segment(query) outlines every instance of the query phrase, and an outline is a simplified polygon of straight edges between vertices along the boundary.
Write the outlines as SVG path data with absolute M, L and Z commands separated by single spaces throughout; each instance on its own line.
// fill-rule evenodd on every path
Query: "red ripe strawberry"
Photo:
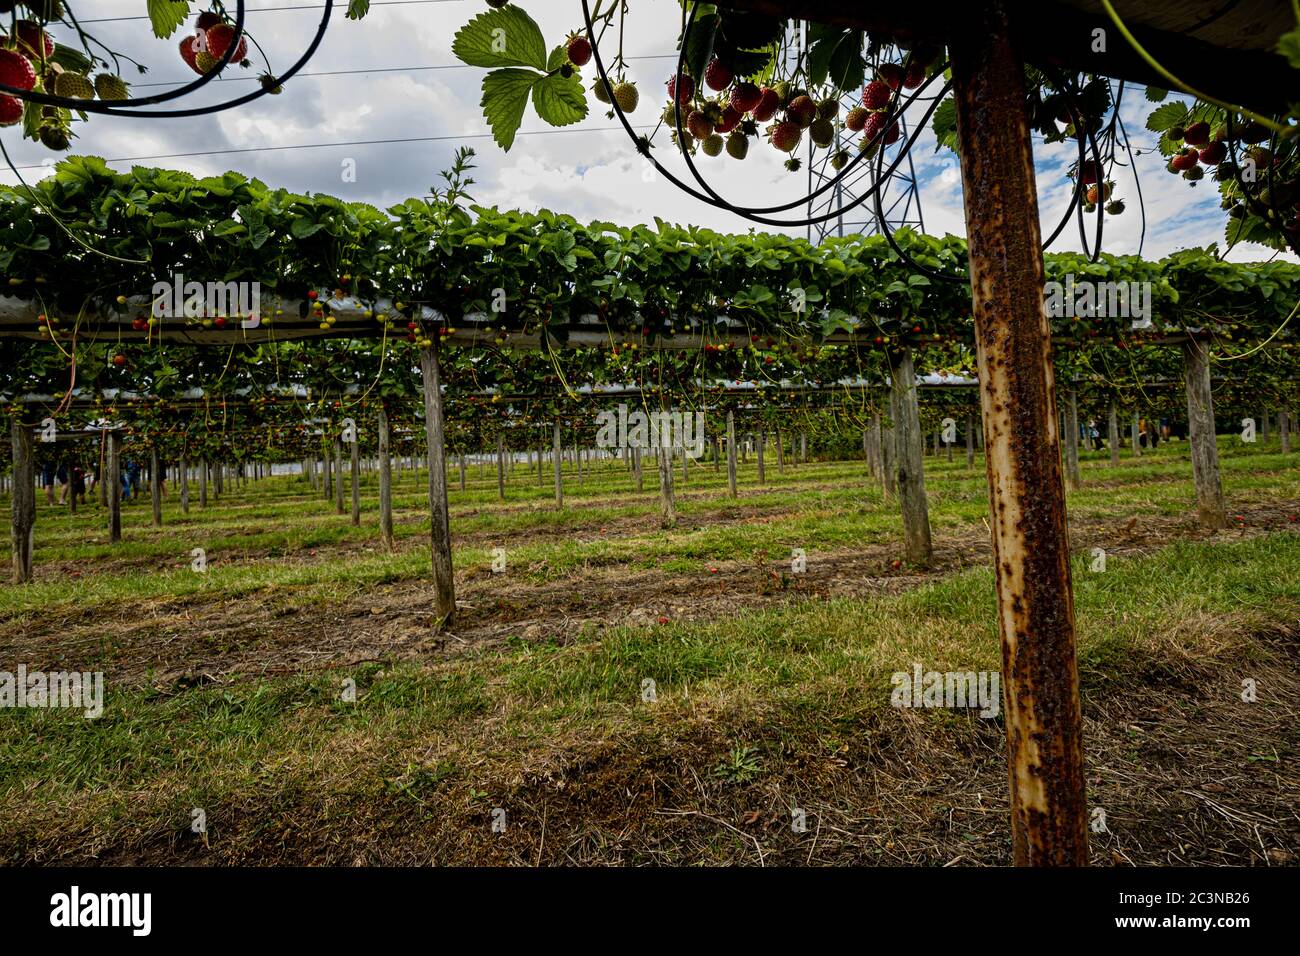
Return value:
M 1201 147 L 1207 145 L 1210 140 L 1210 125 L 1206 122 L 1197 122 L 1187 127 L 1184 133 L 1184 140 L 1188 145 Z
M 585 36 L 575 35 L 569 39 L 567 46 L 567 54 L 569 62 L 580 67 L 585 65 L 590 61 L 592 54 L 591 44 Z
M 873 80 L 864 87 L 862 98 L 862 105 L 870 110 L 880 110 L 886 108 L 891 96 L 891 89 L 887 84 L 879 80 Z
M 773 89 L 765 87 L 761 90 L 758 104 L 751 111 L 755 122 L 765 122 L 771 119 L 778 110 L 780 102 L 780 95 Z
M 715 131 L 720 134 L 725 134 L 731 132 L 739 123 L 744 115 L 729 104 L 724 108 L 722 120 L 716 126 Z
M 9 86 L 26 91 L 34 88 L 36 77 L 35 71 L 30 61 L 25 57 L 11 50 L 0 49 L 0 83 Z
M 205 11 L 200 13 L 196 21 L 196 26 L 198 30 L 205 31 L 217 25 L 222 22 L 221 17 L 217 14 L 211 11 Z
M 705 74 L 705 83 L 711 90 L 721 91 L 729 87 L 735 77 L 731 68 L 715 57 L 708 65 Z
M 668 80 L 667 89 L 670 100 L 676 98 L 679 103 L 683 105 L 689 104 L 694 93 L 695 85 L 693 80 L 689 75 L 681 74 Z
M 204 73 L 197 65 L 196 59 L 198 51 L 195 42 L 196 38 L 192 36 L 182 37 L 179 46 L 180 54 L 183 61 L 195 72 L 200 74 Z
M 18 48 L 19 52 L 38 60 L 52 57 L 56 46 L 53 41 L 41 28 L 36 22 L 29 20 L 19 20 L 15 25 L 14 34 L 18 41 Z
M 686 127 L 693 137 L 699 140 L 705 139 L 714 132 L 713 124 L 701 110 L 693 110 L 687 118 Z
M 905 77 L 905 71 L 900 65 L 891 63 L 885 63 L 879 68 L 877 76 L 879 80 L 883 82 L 892 90 L 897 91 L 900 87 Z
M 1206 165 L 1211 165 L 1216 166 L 1226 158 L 1227 152 L 1227 148 L 1224 142 L 1215 140 L 1209 143 L 1205 148 L 1200 151 L 1199 156 L 1200 162 Z
M 792 152 L 799 144 L 802 133 L 801 129 L 796 123 L 789 121 L 784 121 L 771 126 L 768 131 L 770 140 L 773 146 L 782 152 Z
M 222 23 L 206 31 L 206 38 L 208 51 L 214 59 L 219 60 L 223 58 L 234 39 L 235 31 L 232 26 Z M 247 42 L 245 37 L 241 35 L 237 49 L 231 58 L 231 62 L 239 62 L 245 59 L 247 51 Z
M 1199 154 L 1195 149 L 1185 148 L 1177 153 L 1172 159 L 1170 164 L 1176 171 L 1185 171 L 1197 167 L 1199 159 Z
M 759 106 L 762 100 L 763 93 L 755 84 L 748 82 L 741 82 L 736 85 L 732 92 L 730 105 L 742 114 L 751 112 Z
M 24 104 L 19 98 L 9 95 L 0 95 L 0 126 L 8 126 L 16 124 L 22 120 L 24 113 Z
M 799 96 L 790 102 L 787 108 L 787 117 L 798 125 L 800 129 L 807 129 L 817 118 L 817 105 L 809 96 Z
M 925 79 L 925 68 L 917 63 L 910 63 L 905 72 L 902 84 L 906 89 L 914 89 L 922 85 Z
M 870 114 L 868 110 L 862 107 L 855 107 L 846 114 L 844 122 L 847 129 L 855 133 L 862 131 Z
M 1096 163 L 1092 160 L 1087 160 L 1079 166 L 1079 181 L 1085 185 L 1090 185 L 1098 181 L 1098 175 Z
M 899 124 L 895 121 L 886 125 L 888 118 L 886 113 L 870 113 L 866 120 L 863 132 L 868 142 L 873 142 L 883 133 L 883 145 L 889 145 L 897 141 L 900 135 Z

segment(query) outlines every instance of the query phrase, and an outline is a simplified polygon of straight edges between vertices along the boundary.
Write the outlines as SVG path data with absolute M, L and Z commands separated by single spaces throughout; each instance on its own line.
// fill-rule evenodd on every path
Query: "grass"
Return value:
M 800 799 L 856 838 L 823 837 L 821 862 L 900 860 L 896 823 L 920 813 L 915 846 L 949 840 L 912 795 L 896 805 L 897 821 L 863 824 L 860 813 L 883 799 L 896 760 L 920 768 L 943 760 L 998 781 L 999 724 L 943 711 L 902 713 L 889 707 L 890 675 L 920 662 L 927 670 L 996 671 L 1000 664 L 991 569 L 978 566 L 927 579 L 909 590 L 853 598 L 807 599 L 643 626 L 589 627 L 536 640 L 510 639 L 452 656 L 396 659 L 186 683 L 108 681 L 105 713 L 96 721 L 53 709 L 0 712 L 0 861 L 227 862 L 725 862 L 749 851 L 747 841 L 701 828 L 712 818 L 736 819 L 747 806 Z M 407 483 L 396 501 L 404 546 L 390 555 L 374 547 L 374 529 L 353 528 L 293 479 L 272 479 L 182 518 L 171 503 L 162 529 L 139 527 L 140 509 L 128 509 L 126 542 L 111 550 L 96 540 L 98 515 L 40 514 L 37 561 L 56 569 L 28 587 L 0 587 L 0 620 L 15 630 L 69 618 L 113 620 L 145 614 L 155 601 L 191 601 L 201 628 L 218 602 L 257 594 L 259 601 L 329 602 L 345 591 L 427 575 L 418 493 Z M 1175 690 L 1177 703 L 1233 697 L 1243 675 L 1272 674 L 1292 660 L 1300 608 L 1300 536 L 1283 526 L 1268 534 L 1168 542 L 1111 558 L 1098 574 L 1082 553 L 1073 566 L 1085 714 L 1103 725 L 1089 739 L 1107 766 L 1150 765 L 1152 756 L 1103 713 Z M 716 561 L 751 562 L 756 551 L 780 556 L 796 545 L 814 554 L 898 540 L 897 516 L 854 462 L 767 469 L 771 487 L 755 489 L 752 462 L 738 504 L 708 467 L 696 468 L 678 503 L 682 528 L 658 530 L 654 495 L 629 496 L 626 473 L 594 471 L 555 513 L 523 474 L 500 506 L 490 475 L 451 495 L 458 569 L 485 571 L 494 542 L 505 540 L 511 564 L 535 579 L 562 579 L 590 565 L 690 574 Z M 1192 503 L 1187 464 L 1177 448 L 1119 465 L 1085 455 L 1085 488 L 1069 497 L 1072 524 L 1121 522 L 1133 515 L 1186 515 Z M 1224 446 L 1222 467 L 1233 508 L 1294 507 L 1300 493 L 1295 457 Z M 987 503 L 981 470 L 970 472 L 958 461 L 926 459 L 936 538 L 980 534 Z M 1295 757 L 1295 734 L 1257 740 L 1247 774 L 1261 794 Z M 487 821 L 494 807 L 506 807 L 515 821 L 507 837 L 492 843 Z M 205 808 L 211 831 L 206 846 L 187 830 L 192 808 Z M 992 863 L 1004 849 L 1005 833 L 985 829 L 978 840 Z M 188 548 L 208 548 L 210 573 L 188 571 Z M 934 800 L 964 800 L 956 783 Z M 1117 756 L 1109 753 L 1109 734 L 1124 740 Z

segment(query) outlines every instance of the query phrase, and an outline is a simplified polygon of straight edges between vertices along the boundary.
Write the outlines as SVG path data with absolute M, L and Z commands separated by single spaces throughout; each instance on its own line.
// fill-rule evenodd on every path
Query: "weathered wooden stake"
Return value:
M 1069 548 L 1056 421 L 1050 331 L 1043 305 L 1044 273 L 1030 129 L 1025 107 L 1024 65 L 1012 46 L 1006 0 L 964 6 L 950 48 L 962 169 L 1003 660 L 1003 686 L 1012 814 L 1012 848 L 1016 865 L 1087 865 L 1087 822 Z
M 359 441 L 355 436 L 350 445 L 350 481 L 351 503 L 351 524 L 359 527 L 361 510 L 360 503 L 360 464 Z
M 11 542 L 12 546 L 12 582 L 21 585 L 31 580 L 34 548 L 34 527 L 36 512 L 35 465 L 31 427 L 23 406 L 11 416 L 11 440 L 13 465 L 12 516 Z
M 428 490 L 431 519 L 431 546 L 435 613 L 444 627 L 451 623 L 455 609 L 455 593 L 447 489 L 447 472 L 439 359 L 434 347 L 420 349 L 428 462 Z
M 1193 340 L 1183 342 L 1183 351 L 1189 422 L 1189 438 L 1199 519 L 1202 526 L 1211 529 L 1220 529 L 1227 526 L 1226 508 L 1220 476 L 1208 352 L 1206 346 Z
M 1116 404 L 1113 400 L 1109 406 L 1107 439 L 1111 466 L 1117 466 L 1120 462 L 1120 451 L 1119 447 L 1120 437 L 1118 419 L 1118 410 Z
M 110 486 L 108 490 L 109 524 L 110 543 L 118 543 L 121 539 L 121 504 L 122 498 L 121 475 L 121 436 L 116 430 L 109 433 L 107 470 Z
M 921 428 L 915 371 L 910 348 L 891 355 L 891 389 L 897 414 L 895 425 L 898 489 L 902 514 L 906 557 L 909 562 L 922 566 L 928 565 L 932 557 L 932 544 L 924 477 L 925 438 Z
M 727 467 L 729 496 L 733 499 L 737 497 L 737 480 L 736 439 L 734 414 L 731 410 L 727 412 Z
M 554 475 L 554 492 L 556 508 L 561 510 L 564 504 L 563 493 L 562 464 L 562 456 L 563 448 L 562 443 L 561 426 L 559 421 L 555 421 L 553 425 L 553 439 L 552 456 Z
M 158 527 L 162 524 L 161 501 L 161 487 L 159 455 L 156 446 L 152 446 L 150 454 L 150 483 L 152 514 L 152 526 Z
M 393 516 L 392 509 L 392 466 L 390 450 L 390 423 L 385 408 L 381 405 L 378 411 L 378 439 L 380 518 L 381 537 L 384 547 L 391 550 L 394 546 Z

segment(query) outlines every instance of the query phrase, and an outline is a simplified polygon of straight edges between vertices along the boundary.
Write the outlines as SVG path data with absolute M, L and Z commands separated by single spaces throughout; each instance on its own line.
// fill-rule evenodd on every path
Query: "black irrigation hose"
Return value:
M 264 87 L 243 96 L 219 104 L 183 110 L 139 110 L 134 107 L 161 103 L 176 99 L 202 87 L 216 78 L 231 60 L 244 35 L 245 0 L 237 0 L 235 32 L 228 48 L 212 70 L 195 80 L 177 89 L 141 98 L 115 102 L 112 106 L 105 103 L 21 90 L 0 83 L 0 92 L 17 97 L 25 101 L 84 112 L 117 116 L 156 118 L 177 118 L 207 115 L 242 105 L 271 94 L 271 90 L 296 74 L 314 55 L 320 44 L 328 27 L 334 0 L 324 0 L 324 14 L 315 35 L 302 57 L 280 76 L 274 78 L 274 85 L 270 88 Z

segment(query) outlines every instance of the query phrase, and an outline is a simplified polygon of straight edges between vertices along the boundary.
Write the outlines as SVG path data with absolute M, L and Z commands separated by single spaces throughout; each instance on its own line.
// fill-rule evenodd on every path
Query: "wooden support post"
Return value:
M 890 427 L 881 427 L 880 445 L 882 492 L 882 499 L 888 501 L 897 494 L 897 473 L 896 469 L 897 451 L 896 424 L 899 414 L 894 397 L 891 391 L 890 404 Z
M 394 547 L 393 514 L 392 509 L 392 473 L 390 447 L 390 426 L 385 407 L 381 405 L 378 411 L 378 446 L 380 523 L 381 537 L 384 547 L 390 550 Z
M 1070 490 L 1077 490 L 1082 486 L 1079 459 L 1079 433 L 1077 392 L 1072 388 L 1067 391 L 1066 396 L 1065 429 L 1068 437 L 1064 444 L 1064 451 L 1066 463 L 1067 483 Z
M 1291 450 L 1291 442 L 1290 415 L 1288 409 L 1281 409 L 1278 413 L 1278 427 L 1280 439 L 1280 449 L 1282 454 L 1290 454 Z
M 158 451 L 156 445 L 151 447 L 150 458 L 150 485 L 152 512 L 152 526 L 160 527 L 162 523 L 161 504 L 161 489 L 160 466 Z
M 554 496 L 557 510 L 563 508 L 564 501 L 563 494 L 562 459 L 563 448 L 560 421 L 555 421 L 553 425 L 553 435 L 552 456 L 554 475 Z
M 12 563 L 11 579 L 16 585 L 31 581 L 34 549 L 34 527 L 36 514 L 35 461 L 32 437 L 32 428 L 24 407 L 20 405 L 11 418 L 11 441 L 13 464 L 12 521 L 11 531 Z
M 328 445 L 323 448 L 322 455 L 322 460 L 324 480 L 324 485 L 323 496 L 326 501 L 332 501 L 334 496 L 333 487 L 334 476 L 333 471 L 332 457 L 329 452 Z
M 807 432 L 800 432 L 800 453 L 799 457 L 803 464 L 807 464 L 808 460 L 807 439 Z
M 1136 413 L 1132 416 L 1130 432 L 1131 449 L 1135 457 L 1140 457 L 1142 453 L 1141 449 L 1140 434 L 1140 422 L 1139 415 Z
M 727 468 L 729 496 L 734 499 L 738 497 L 737 484 L 737 454 L 734 412 L 728 410 L 727 417 L 727 435 L 726 439 L 727 449 Z
M 913 361 L 910 348 L 891 355 L 891 389 L 897 414 L 895 425 L 898 489 L 902 514 L 906 557 L 910 563 L 926 567 L 932 559 L 932 545 L 924 478 L 925 437 L 921 429 L 918 394 Z
M 785 460 L 783 444 L 783 438 L 780 426 L 775 426 L 775 443 L 779 473 L 784 475 L 785 465 Z
M 361 510 L 360 503 L 360 467 L 359 440 L 355 435 L 350 444 L 350 481 L 351 503 L 351 524 L 359 527 Z
M 118 543 L 121 539 L 121 504 L 122 498 L 121 475 L 121 436 L 116 430 L 109 433 L 107 470 L 110 486 L 108 490 L 109 524 L 110 543 Z
M 538 487 L 543 487 L 545 478 L 544 471 L 544 448 L 539 445 L 536 451 Z
M 187 458 L 183 456 L 179 459 L 178 466 L 178 478 L 180 485 L 179 493 L 180 499 L 180 506 L 182 514 L 188 514 L 190 501 L 189 478 L 189 464 Z
M 1024 67 L 1011 42 L 1007 0 L 963 6 L 950 49 L 962 170 L 999 613 L 1012 818 L 1012 850 L 1016 865 L 1087 865 L 1087 822 L 1070 559 L 1056 420 L 1050 330 L 1043 305 L 1044 273 L 1030 129 L 1025 107 Z
M 199 501 L 201 509 L 206 509 L 208 502 L 209 467 L 207 459 L 203 458 L 199 462 L 200 485 L 200 497 Z
M 965 436 L 966 466 L 968 469 L 972 469 L 974 465 L 975 449 L 975 442 L 974 435 L 975 431 L 974 422 L 974 416 L 968 413 L 966 417 Z
M 108 503 L 107 486 L 105 479 L 106 473 L 108 435 L 107 430 L 101 430 L 98 466 L 96 474 L 97 482 L 97 495 L 100 507 L 107 508 Z
M 343 463 L 342 441 L 337 437 L 334 441 L 333 453 L 335 478 L 335 509 L 337 514 L 344 514 L 344 508 Z
M 673 486 L 672 452 L 670 447 L 660 446 L 657 450 L 660 484 L 661 524 L 662 528 L 673 528 L 676 524 L 676 516 Z
M 1120 452 L 1119 448 L 1120 438 L 1118 419 L 1118 410 L 1115 402 L 1111 401 L 1109 407 L 1107 440 L 1111 466 L 1117 466 L 1120 462 Z
M 499 500 L 505 501 L 505 469 L 506 453 L 504 443 L 504 435 L 498 435 L 496 455 L 497 459 L 497 474 L 498 496 Z
M 445 454 L 443 410 L 439 362 L 435 346 L 420 349 L 428 461 L 428 492 L 431 517 L 431 545 L 435 612 L 443 628 L 451 623 L 455 609 L 454 577 L 447 491 L 447 471 Z
M 756 440 L 756 450 L 758 481 L 760 485 L 765 484 L 765 432 L 761 430 L 757 433 Z
M 1189 340 L 1183 343 L 1184 366 L 1188 408 L 1189 438 L 1199 519 L 1202 526 L 1211 529 L 1222 529 L 1227 525 L 1226 509 L 1220 475 L 1208 353 L 1205 344 Z

